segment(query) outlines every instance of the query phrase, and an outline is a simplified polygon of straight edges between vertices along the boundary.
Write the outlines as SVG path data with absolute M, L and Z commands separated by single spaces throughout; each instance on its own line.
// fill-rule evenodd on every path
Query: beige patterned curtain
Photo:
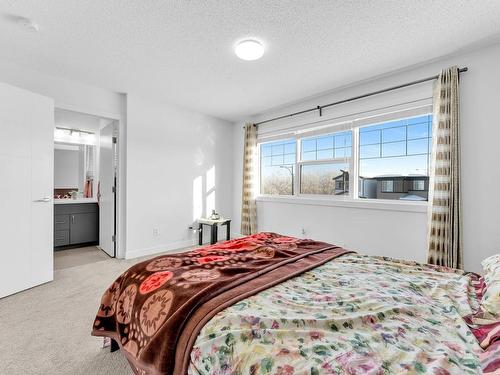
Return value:
M 429 194 L 428 253 L 428 263 L 462 269 L 463 263 L 461 227 L 460 174 L 459 114 L 459 69 L 455 66 L 442 71 L 435 85 L 434 96 L 433 141 L 430 176 Z
M 241 215 L 241 233 L 244 235 L 249 235 L 255 233 L 257 230 L 257 222 L 256 203 L 254 194 L 256 153 L 257 149 L 257 126 L 248 122 L 245 126 L 243 172 L 242 204 Z

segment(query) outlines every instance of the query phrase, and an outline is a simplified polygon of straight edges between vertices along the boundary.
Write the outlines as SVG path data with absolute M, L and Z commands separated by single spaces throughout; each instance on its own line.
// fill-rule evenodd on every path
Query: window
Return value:
M 340 196 L 355 198 L 374 199 L 427 200 L 430 150 L 432 143 L 432 115 L 427 114 L 418 116 L 359 126 L 356 126 L 356 120 L 351 123 L 352 129 L 311 136 L 303 136 L 299 133 L 292 138 L 260 144 L 260 158 L 261 194 L 294 195 L 298 194 Z M 363 124 L 368 123 L 363 119 Z
M 296 140 L 291 140 L 287 140 L 261 144 L 260 149 L 261 159 L 260 157 L 261 173 L 261 194 L 287 195 L 294 195 L 294 181 L 296 157 Z
M 312 138 L 306 138 L 301 140 L 301 161 L 321 160 L 330 159 L 335 159 L 351 157 L 352 149 L 352 131 L 342 132 Z
M 303 194 L 341 195 L 349 194 L 349 165 L 344 163 L 322 163 L 320 164 L 305 164 L 301 165 L 301 181 L 300 192 Z
M 345 131 L 331 134 L 314 137 L 304 138 L 300 140 L 301 150 L 301 159 L 299 163 L 300 173 L 300 194 L 306 194 L 333 195 L 349 195 L 349 181 L 350 161 L 352 153 L 352 131 Z
M 412 190 L 417 191 L 424 191 L 425 189 L 425 180 L 413 180 L 413 186 Z
M 431 145 L 432 115 L 425 115 L 416 117 L 366 126 L 359 128 L 359 198 L 386 199 L 427 200 L 427 190 L 424 183 L 428 177 L 429 158 Z M 391 181 L 387 180 L 387 176 L 394 177 Z M 398 194 L 378 194 L 392 192 Z
M 384 180 L 382 181 L 381 182 L 381 191 L 384 192 L 394 192 L 394 181 L 392 180 Z

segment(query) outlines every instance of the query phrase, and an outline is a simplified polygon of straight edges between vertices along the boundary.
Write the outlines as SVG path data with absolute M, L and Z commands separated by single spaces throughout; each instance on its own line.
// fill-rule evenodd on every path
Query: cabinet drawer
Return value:
M 63 246 L 69 245 L 69 230 L 57 230 L 59 231 L 54 231 L 54 247 Z
M 68 230 L 69 228 L 69 215 L 55 215 L 54 218 L 54 229 L 55 231 Z
M 54 205 L 54 215 L 74 214 L 79 213 L 85 213 L 98 212 L 98 203 L 83 203 L 81 204 L 58 204 Z

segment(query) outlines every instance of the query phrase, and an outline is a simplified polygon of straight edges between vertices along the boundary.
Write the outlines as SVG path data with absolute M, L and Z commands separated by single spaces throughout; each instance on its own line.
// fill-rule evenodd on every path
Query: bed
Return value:
M 255 235 L 200 248 L 185 253 L 164 255 L 135 265 L 119 277 L 104 294 L 94 322 L 92 334 L 111 338 L 124 354 L 136 374 L 274 374 L 281 375 L 304 374 L 387 374 L 408 373 L 457 374 L 498 373 L 500 353 L 498 345 L 484 351 L 466 318 L 474 316 L 479 308 L 479 275 L 452 269 L 386 258 L 361 255 L 327 243 L 290 237 L 272 233 L 259 233 Z

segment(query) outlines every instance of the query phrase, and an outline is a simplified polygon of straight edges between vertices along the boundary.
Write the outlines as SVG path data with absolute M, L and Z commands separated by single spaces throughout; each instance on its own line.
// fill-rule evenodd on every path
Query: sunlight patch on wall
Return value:
M 193 181 L 193 221 L 195 221 L 201 217 L 203 213 L 203 191 L 202 176 L 197 176 Z
M 208 194 L 211 190 L 215 189 L 215 166 L 212 166 L 206 173 L 206 191 Z
M 215 166 L 213 166 L 207 170 L 206 175 L 206 184 L 205 188 L 206 194 L 206 216 L 208 217 L 212 214 L 212 210 L 216 210 L 216 191 L 215 187 L 216 175 Z

